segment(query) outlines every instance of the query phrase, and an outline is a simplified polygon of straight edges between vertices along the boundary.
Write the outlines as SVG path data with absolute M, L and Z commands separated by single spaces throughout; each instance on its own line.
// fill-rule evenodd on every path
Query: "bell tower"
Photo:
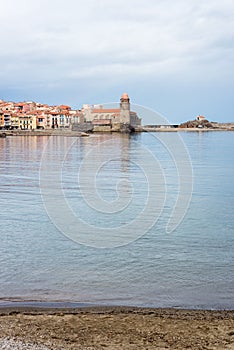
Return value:
M 127 93 L 123 93 L 120 100 L 120 121 L 121 123 L 125 123 L 130 124 L 130 101 L 129 97 Z

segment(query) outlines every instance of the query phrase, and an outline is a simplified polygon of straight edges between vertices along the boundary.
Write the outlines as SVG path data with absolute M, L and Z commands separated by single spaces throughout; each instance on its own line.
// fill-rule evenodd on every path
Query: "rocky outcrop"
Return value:
M 134 127 L 129 124 L 125 124 L 121 123 L 120 125 L 119 132 L 124 133 L 131 133 L 135 131 Z
M 197 120 L 188 121 L 183 123 L 178 126 L 178 128 L 213 128 L 213 124 L 211 123 L 207 120 L 206 119 L 202 120 L 199 120 L 195 119 Z

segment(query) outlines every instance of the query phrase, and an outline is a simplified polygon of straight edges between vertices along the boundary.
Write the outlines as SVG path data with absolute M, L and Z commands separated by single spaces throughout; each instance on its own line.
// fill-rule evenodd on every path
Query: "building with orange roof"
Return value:
M 199 115 L 195 118 L 199 121 L 202 121 L 206 119 L 204 116 L 200 115 Z
M 19 125 L 21 130 L 35 130 L 37 127 L 37 118 L 35 114 L 29 112 L 27 113 L 20 113 L 18 114 L 19 120 Z
M 67 111 L 71 110 L 71 107 L 66 105 L 61 105 L 58 107 L 62 110 L 69 110 Z
M 70 106 L 66 105 L 50 106 L 46 104 L 36 103 L 32 101 L 22 102 L 6 102 L 0 99 L 0 129 L 20 129 L 25 130 L 44 129 L 73 128 L 74 125 L 82 125 L 87 124 L 91 125 L 93 129 L 102 130 L 99 128 L 104 127 L 106 131 L 119 131 L 122 125 L 133 127 L 134 128 L 141 125 L 141 120 L 136 113 L 130 110 L 130 100 L 128 94 L 124 92 L 120 99 L 120 104 L 119 108 L 104 108 L 100 105 L 91 106 L 89 105 L 83 105 L 82 110 L 72 110 Z
M 65 110 L 57 111 L 53 109 L 53 110 L 45 112 L 46 120 L 46 128 L 50 128 L 54 129 L 61 128 L 70 128 L 71 124 L 71 121 L 72 117 L 69 111 L 67 110 Z

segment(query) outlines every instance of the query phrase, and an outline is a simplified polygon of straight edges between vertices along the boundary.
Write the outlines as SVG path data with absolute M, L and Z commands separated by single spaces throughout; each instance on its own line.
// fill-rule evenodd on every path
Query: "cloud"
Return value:
M 234 5 L 232 0 L 208 0 L 204 2 L 193 0 L 150 0 L 146 1 L 138 0 L 88 0 L 84 1 L 70 0 L 41 0 L 37 2 L 29 0 L 3 0 L 1 4 L 0 18 L 1 52 L 0 64 L 2 68 L 0 74 L 1 83 L 7 86 L 18 86 L 22 84 L 29 87 L 38 85 L 47 87 L 66 83 L 67 89 L 70 81 L 73 86 L 75 81 L 84 85 L 96 80 L 95 84 L 113 84 L 121 81 L 125 82 L 148 81 L 151 85 L 153 80 L 162 79 L 169 81 L 173 77 L 190 83 L 197 82 L 231 81 L 233 74 L 232 66 L 234 57 L 233 40 Z

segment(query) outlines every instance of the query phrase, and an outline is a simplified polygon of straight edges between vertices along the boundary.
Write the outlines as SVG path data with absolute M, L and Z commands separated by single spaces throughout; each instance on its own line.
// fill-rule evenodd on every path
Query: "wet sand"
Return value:
M 122 349 L 190 349 L 194 350 L 205 349 L 234 349 L 234 311 L 179 310 L 175 309 L 158 309 L 119 307 L 94 307 L 71 309 L 21 308 L 0 308 L 0 339 L 3 343 L 15 341 L 21 344 L 17 349 L 33 349 L 29 345 L 22 347 L 23 343 L 34 344 L 35 349 L 43 345 L 49 349 L 82 349 L 86 350 L 101 349 L 117 350 Z

